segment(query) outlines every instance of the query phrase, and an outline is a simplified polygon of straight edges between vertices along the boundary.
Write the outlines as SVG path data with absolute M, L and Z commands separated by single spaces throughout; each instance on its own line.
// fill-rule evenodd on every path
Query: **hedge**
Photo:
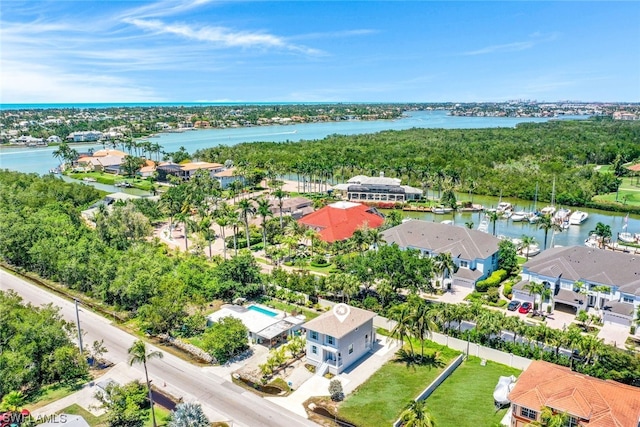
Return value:
M 508 274 L 506 270 L 501 269 L 492 273 L 491 276 L 484 280 L 480 281 L 476 283 L 476 290 L 480 292 L 486 292 L 490 288 L 499 286 L 501 282 L 507 278 Z

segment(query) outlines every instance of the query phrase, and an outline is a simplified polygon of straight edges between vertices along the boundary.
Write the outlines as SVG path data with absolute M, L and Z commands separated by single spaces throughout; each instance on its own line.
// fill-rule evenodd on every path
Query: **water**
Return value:
M 524 122 L 544 122 L 548 120 L 543 118 L 521 118 L 465 117 L 448 116 L 446 111 L 413 111 L 407 113 L 405 117 L 395 120 L 361 121 L 347 121 L 236 128 L 187 131 L 180 133 L 163 133 L 151 139 L 154 143 L 160 144 L 166 152 L 176 151 L 183 145 L 191 154 L 197 150 L 220 145 L 233 145 L 245 142 L 268 141 L 279 142 L 321 139 L 333 134 L 349 135 L 380 132 L 386 130 L 403 130 L 413 128 L 433 128 L 456 129 L 509 127 Z M 56 147 L 31 148 L 21 147 L 1 147 L 0 152 L 0 167 L 24 172 L 44 174 L 59 164 L 52 154 Z M 72 146 L 78 151 L 85 151 L 92 147 L 96 149 L 102 148 L 102 144 L 76 144 Z M 588 116 L 576 116 L 564 118 L 586 118 Z
M 152 139 L 168 152 L 177 151 L 182 145 L 191 153 L 197 150 L 219 145 L 233 145 L 245 142 L 268 141 L 279 142 L 322 139 L 331 134 L 339 134 L 348 135 L 379 132 L 386 130 L 401 130 L 413 128 L 434 128 L 455 129 L 511 127 L 523 122 L 544 122 L 548 120 L 544 118 L 519 118 L 463 117 L 449 116 L 446 111 L 413 111 L 406 113 L 405 117 L 396 120 L 364 121 L 347 121 L 238 128 L 186 131 L 182 133 L 166 133 Z M 0 152 L 0 167 L 23 172 L 44 174 L 57 165 L 57 161 L 52 154 L 56 147 L 35 148 L 17 147 L 1 147 Z M 582 244 L 598 221 L 610 225 L 615 237 L 622 229 L 624 214 L 583 209 L 591 214 L 588 220 L 580 226 L 573 226 L 554 237 L 554 244 L 565 246 Z M 520 237 L 524 234 L 535 237 L 541 246 L 545 237 L 537 226 L 526 223 L 516 223 L 506 220 L 499 220 L 496 224 L 496 233 L 511 237 Z M 478 227 L 482 217 L 477 213 L 455 213 L 455 223 L 461 225 L 469 221 L 474 221 L 474 228 Z M 406 216 L 433 221 L 452 219 L 452 215 L 436 215 L 429 213 L 404 212 Z M 92 108 L 114 106 L 121 106 L 116 104 L 54 105 L 46 104 L 40 108 Z M 109 192 L 122 191 L 133 194 L 146 194 L 137 189 L 124 189 L 97 183 L 90 183 L 97 188 Z M 498 202 L 498 198 L 474 196 L 472 202 L 495 207 Z M 532 210 L 532 201 L 504 198 L 515 206 L 528 210 Z M 640 219 L 636 216 L 630 216 L 628 227 L 629 232 L 640 232 Z M 72 146 L 79 151 L 102 148 L 102 144 L 81 144 Z M 569 116 L 564 119 L 585 119 L 587 116 Z M 459 200 L 469 200 L 469 195 L 459 195 Z M 151 106 L 151 104 L 127 104 L 126 106 Z M 21 107 L 15 104 L 1 108 L 10 109 Z M 38 108 L 33 105 L 26 105 L 22 108 Z M 551 246 L 551 232 L 548 237 L 548 245 Z M 199 105 L 197 104 L 166 104 L 170 105 Z M 539 203 L 538 209 L 544 207 Z
M 252 305 L 248 306 L 249 311 L 250 310 L 255 311 L 268 316 L 271 317 L 276 317 L 278 313 L 272 311 L 261 307 L 256 305 Z
M 550 230 L 547 239 L 547 247 L 551 247 L 553 237 L 553 245 L 562 246 L 583 245 L 591 230 L 595 229 L 597 223 L 601 222 L 610 226 L 612 233 L 612 239 L 615 240 L 617 233 L 622 232 L 626 214 L 579 207 L 579 210 L 587 212 L 589 216 L 587 220 L 580 225 L 573 225 L 554 236 Z M 514 222 L 508 219 L 499 219 L 496 223 L 496 235 L 503 235 L 510 238 L 521 238 L 525 235 L 534 237 L 541 249 L 544 244 L 544 231 L 539 229 L 539 224 L 531 224 L 527 222 Z M 438 215 L 428 212 L 411 212 L 403 211 L 403 216 L 411 218 L 439 222 L 446 220 L 454 220 L 454 225 L 463 226 L 468 222 L 473 222 L 473 228 L 477 229 L 484 215 L 482 212 L 460 212 Z M 487 208 L 495 208 L 500 199 L 496 197 L 474 195 L 472 199 L 468 194 L 457 194 L 458 200 L 463 201 L 471 201 L 475 204 L 480 204 Z M 533 201 L 513 198 L 502 198 L 502 200 L 513 204 L 515 210 L 533 211 Z M 629 215 L 627 231 L 634 233 L 640 233 L 640 215 Z M 541 209 L 548 204 L 543 202 L 537 204 L 537 210 Z M 489 221 L 489 233 L 493 232 L 493 226 Z M 573 211 L 577 208 L 569 207 Z

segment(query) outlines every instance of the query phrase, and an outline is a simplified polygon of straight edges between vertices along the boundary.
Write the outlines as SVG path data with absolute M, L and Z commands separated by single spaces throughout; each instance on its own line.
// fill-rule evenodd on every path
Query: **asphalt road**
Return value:
M 281 427 L 316 426 L 316 424 L 258 396 L 218 376 L 204 370 L 164 351 L 164 359 L 155 359 L 148 364 L 149 375 L 155 385 L 165 384 L 172 394 L 184 397 L 185 401 L 196 400 L 220 416 L 220 420 L 233 420 L 233 426 L 259 427 L 266 426 Z M 90 346 L 93 341 L 103 339 L 108 351 L 106 358 L 115 363 L 128 360 L 128 349 L 136 338 L 113 325 L 111 321 L 85 309 L 81 309 L 80 318 L 84 346 Z M 24 300 L 38 306 L 51 303 L 61 308 L 61 314 L 66 320 L 76 322 L 74 303 L 0 269 L 0 290 L 14 289 Z M 138 366 L 138 374 L 143 375 L 142 367 Z M 152 346 L 149 346 L 150 350 L 158 350 Z

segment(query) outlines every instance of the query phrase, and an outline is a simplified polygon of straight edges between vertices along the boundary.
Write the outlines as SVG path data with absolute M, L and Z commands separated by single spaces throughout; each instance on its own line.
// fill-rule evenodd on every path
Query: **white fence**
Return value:
M 460 355 L 450 363 L 445 370 L 414 399 L 417 402 L 428 398 L 446 378 L 448 378 L 462 362 L 464 359 L 464 355 Z M 399 427 L 401 424 L 401 419 L 398 419 L 393 425 L 393 427 Z

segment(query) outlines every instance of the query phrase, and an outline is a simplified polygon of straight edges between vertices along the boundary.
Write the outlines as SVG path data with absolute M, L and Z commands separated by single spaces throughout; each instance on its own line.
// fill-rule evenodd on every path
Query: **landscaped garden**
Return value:
M 489 426 L 496 425 L 504 416 L 507 409 L 496 411 L 493 398 L 493 391 L 500 376 L 520 375 L 520 371 L 488 360 L 485 366 L 481 366 L 481 359 L 472 356 L 457 368 L 435 391 L 426 401 L 427 408 L 437 423 L 438 427 L 464 427 Z
M 425 341 L 424 356 L 439 353 L 441 366 L 437 367 L 428 364 L 422 365 L 408 365 L 402 361 L 390 361 L 384 365 L 363 384 L 359 387 L 340 405 L 338 415 L 341 418 L 362 427 L 377 427 L 381 425 L 391 425 L 399 416 L 402 411 L 422 390 L 428 386 L 459 353 L 453 350 L 429 341 Z M 414 339 L 414 346 L 420 351 L 420 343 Z

